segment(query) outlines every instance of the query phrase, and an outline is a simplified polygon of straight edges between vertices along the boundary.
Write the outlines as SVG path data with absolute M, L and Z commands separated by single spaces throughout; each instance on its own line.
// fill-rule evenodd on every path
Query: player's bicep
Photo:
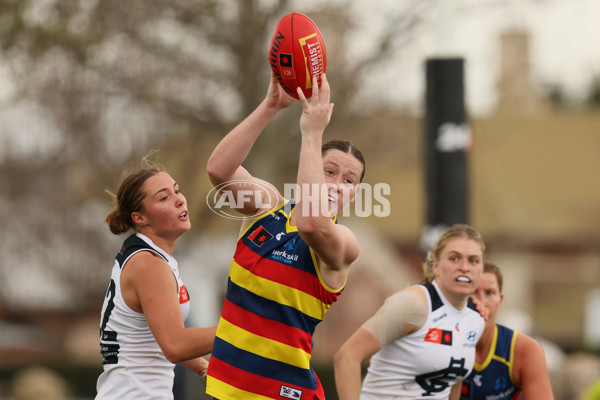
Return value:
M 215 186 L 215 193 L 210 199 L 215 209 L 223 209 L 228 208 L 246 215 L 256 215 L 270 210 L 283 202 L 283 198 L 279 192 L 273 185 L 266 181 L 253 177 L 244 169 L 240 166 L 240 170 L 244 172 L 236 173 L 234 179 Z
M 135 287 L 143 313 L 150 328 L 161 348 L 174 339 L 178 329 L 184 329 L 184 322 L 180 307 L 176 279 L 169 265 L 163 260 L 154 256 L 145 256 L 144 263 L 137 263 L 127 266 L 134 275 Z
M 301 237 L 311 248 L 315 253 L 318 259 L 323 261 L 324 267 L 334 270 L 341 270 L 345 271 L 358 256 L 359 252 L 359 246 L 357 238 L 351 230 L 346 226 L 335 224 L 332 220 L 331 223 L 325 230 L 316 230 L 310 233 L 304 232 L 300 232 Z
M 552 390 L 543 348 L 539 342 L 532 338 L 524 335 L 518 335 L 515 352 L 515 357 L 519 357 L 521 363 L 520 370 L 521 371 L 520 382 L 524 400 L 530 400 L 539 398 L 552 399 Z

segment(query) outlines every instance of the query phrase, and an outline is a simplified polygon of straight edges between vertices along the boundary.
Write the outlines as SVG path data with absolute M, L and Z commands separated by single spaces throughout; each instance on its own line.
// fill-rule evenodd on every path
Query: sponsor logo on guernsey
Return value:
M 443 314 L 439 316 L 434 318 L 432 321 L 434 323 L 438 322 L 439 321 L 447 316 L 447 313 L 443 313 Z
M 463 347 L 470 348 L 474 347 L 476 346 L 477 338 L 477 333 L 474 331 L 469 331 L 466 336 L 467 342 L 465 343 L 463 343 Z
M 283 248 L 290 251 L 294 249 L 295 247 L 296 242 L 296 238 L 293 238 L 293 239 L 284 244 Z
M 284 250 L 273 250 L 271 256 L 272 259 L 278 261 L 288 264 L 290 264 L 293 262 L 298 261 L 298 255 L 296 254 L 289 254 Z
M 179 303 L 182 304 L 183 304 L 189 301 L 189 295 L 185 285 L 182 285 L 179 292 Z
M 290 253 L 294 250 L 296 242 L 296 238 L 292 238 L 292 239 L 286 242 L 283 246 L 283 250 L 278 250 L 276 249 L 272 251 L 271 256 L 272 259 L 286 264 L 290 264 L 294 262 L 298 261 L 299 256 L 296 254 Z M 278 238 L 279 234 L 275 237 Z
M 253 243 L 259 247 L 260 247 L 267 241 L 273 238 L 273 237 L 262 225 L 257 228 L 249 235 L 248 234 L 248 239 L 252 241 Z
M 494 387 L 497 390 L 502 390 L 506 389 L 507 385 L 507 383 L 505 377 L 501 376 L 496 381 Z
M 453 332 L 449 330 L 444 330 L 437 328 L 430 328 L 425 336 L 424 341 L 440 344 L 447 345 L 452 345 L 452 336 Z
M 512 387 L 511 388 L 501 393 L 494 395 L 488 395 L 484 398 L 487 400 L 500 400 L 506 398 L 512 394 L 512 391 L 513 393 L 515 389 L 516 388 Z
M 301 390 L 296 389 L 282 385 L 280 391 L 279 395 L 286 398 L 299 400 L 300 399 L 301 399 L 302 394 Z
M 461 389 L 461 399 L 465 399 L 470 400 L 472 399 L 472 384 L 470 381 L 464 380 Z

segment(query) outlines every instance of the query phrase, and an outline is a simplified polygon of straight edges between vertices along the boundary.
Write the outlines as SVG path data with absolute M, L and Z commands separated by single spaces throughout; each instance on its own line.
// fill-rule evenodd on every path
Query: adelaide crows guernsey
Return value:
M 104 371 L 97 380 L 97 400 L 152 399 L 173 399 L 174 364 L 168 361 L 155 339 L 149 327 L 144 314 L 135 311 L 128 307 L 122 296 L 120 281 L 123 268 L 132 256 L 142 251 L 150 251 L 165 261 L 171 269 L 177 281 L 180 306 L 184 321 L 187 317 L 190 305 L 188 293 L 179 274 L 177 261 L 143 234 L 138 233 L 128 237 L 116 257 L 102 310 L 100 326 L 100 343 Z
M 497 324 L 489 354 L 481 365 L 475 362 L 473 370 L 463 383 L 461 395 L 461 399 L 468 400 L 508 400 L 517 399 L 521 392 L 520 388 L 514 384 L 512 377 L 513 375 L 513 367 L 514 351 L 517 334 L 515 331 L 501 325 Z
M 458 310 L 450 304 L 435 281 L 421 286 L 427 294 L 429 306 L 429 313 L 423 326 L 416 332 L 399 338 L 383 345 L 382 349 L 372 356 L 366 377 L 363 383 L 360 399 L 365 400 L 432 399 L 447 399 L 452 385 L 465 378 L 473 367 L 475 356 L 475 347 L 484 329 L 484 321 L 470 300 L 462 310 Z
M 341 288 L 330 288 L 324 282 L 314 253 L 299 235 L 296 227 L 290 225 L 294 204 L 289 202 L 257 218 L 238 240 L 230 271 L 227 291 L 208 368 L 207 393 L 221 400 L 257 399 L 324 399 L 323 389 L 310 364 L 313 336 L 316 327 L 341 292 Z

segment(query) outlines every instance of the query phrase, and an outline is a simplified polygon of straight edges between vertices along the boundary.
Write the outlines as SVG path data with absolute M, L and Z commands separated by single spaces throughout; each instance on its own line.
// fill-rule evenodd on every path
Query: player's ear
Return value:
M 437 259 L 434 259 L 432 263 L 432 272 L 434 276 L 437 276 L 438 274 L 439 263 Z
M 148 225 L 148 219 L 142 214 L 138 212 L 133 212 L 131 215 L 132 220 L 134 223 L 135 224 L 140 226 L 144 226 Z

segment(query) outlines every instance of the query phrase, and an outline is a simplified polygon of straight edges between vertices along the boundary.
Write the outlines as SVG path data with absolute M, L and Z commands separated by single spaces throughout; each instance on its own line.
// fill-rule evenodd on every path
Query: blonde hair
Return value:
M 423 283 L 428 283 L 433 281 L 435 277 L 433 271 L 433 265 L 434 261 L 438 260 L 447 243 L 452 239 L 462 237 L 472 240 L 480 245 L 482 252 L 482 254 L 485 253 L 485 244 L 480 233 L 470 226 L 466 224 L 455 224 L 446 230 L 440 237 L 432 249 L 427 252 L 426 258 L 422 265 L 424 276 Z
M 135 225 L 131 216 L 133 212 L 139 212 L 143 210 L 142 203 L 146 195 L 143 189 L 143 186 L 147 179 L 165 170 L 157 161 L 158 157 L 158 151 L 152 150 L 144 156 L 139 163 L 132 164 L 125 168 L 122 174 L 122 180 L 116 195 L 107 189 L 105 191 L 113 198 L 114 204 L 113 210 L 107 215 L 105 220 L 109 226 L 112 233 L 118 235 L 125 233 L 131 229 L 135 229 Z

